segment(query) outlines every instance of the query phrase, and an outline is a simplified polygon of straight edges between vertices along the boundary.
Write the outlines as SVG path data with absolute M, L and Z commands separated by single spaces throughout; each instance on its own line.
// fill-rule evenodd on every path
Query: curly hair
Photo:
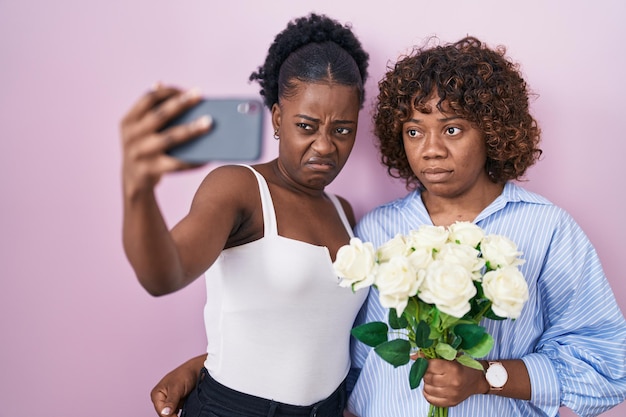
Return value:
M 469 121 L 483 133 L 487 151 L 486 170 L 491 180 L 496 183 L 522 179 L 527 169 L 535 163 L 543 151 L 539 148 L 540 130 L 536 121 L 529 112 L 529 92 L 518 65 L 505 58 L 506 50 L 502 45 L 492 50 L 474 37 L 468 36 L 455 43 L 414 49 L 411 53 L 400 58 L 395 65 L 391 65 L 383 79 L 379 83 L 379 93 L 374 113 L 374 127 L 382 162 L 391 176 L 405 179 L 407 190 L 423 187 L 409 165 L 402 138 L 402 125 L 412 117 L 414 109 L 420 110 L 434 93 L 439 96 L 438 109 L 443 112 L 443 105 L 457 115 Z
M 360 95 L 360 104 L 362 108 L 365 98 L 364 85 L 368 75 L 367 69 L 369 57 L 350 27 L 325 16 L 312 13 L 307 16 L 297 18 L 288 23 L 287 27 L 276 36 L 268 51 L 264 64 L 249 76 L 250 81 L 258 81 L 261 87 L 260 93 L 269 109 L 282 97 L 293 94 L 293 80 L 312 82 L 324 81 L 357 87 Z

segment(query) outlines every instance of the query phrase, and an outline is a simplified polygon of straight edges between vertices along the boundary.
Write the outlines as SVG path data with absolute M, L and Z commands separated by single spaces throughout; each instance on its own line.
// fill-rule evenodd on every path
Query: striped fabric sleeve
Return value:
M 527 355 L 522 358 L 529 373 L 532 390 L 531 395 L 531 402 L 537 408 L 542 410 L 547 416 L 556 415 L 560 407 L 560 387 L 557 374 L 550 360 L 547 356 L 535 353 Z
M 535 404 L 545 404 L 551 409 L 554 405 L 547 400 L 555 394 L 553 376 L 554 371 L 559 381 L 561 403 L 581 416 L 594 416 L 623 401 L 626 390 L 626 331 L 622 314 L 606 279 L 596 252 L 583 231 L 567 213 L 561 211 L 561 217 L 556 227 L 539 281 L 540 294 L 546 307 L 543 312 L 547 326 L 537 344 L 536 352 L 547 358 L 550 364 L 532 357 L 524 358 L 531 376 L 532 400 Z

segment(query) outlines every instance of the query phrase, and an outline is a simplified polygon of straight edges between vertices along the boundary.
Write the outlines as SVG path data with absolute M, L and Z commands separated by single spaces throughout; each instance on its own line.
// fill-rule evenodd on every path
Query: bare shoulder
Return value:
M 226 181 L 232 183 L 241 181 L 245 183 L 247 181 L 254 180 L 254 174 L 251 169 L 245 166 L 241 165 L 223 165 L 218 167 L 217 167 L 207 174 L 204 180 L 219 181 Z
M 248 167 L 237 165 L 224 165 L 214 169 L 206 175 L 198 189 L 194 198 L 194 203 L 201 204 L 206 201 L 210 201 L 214 203 L 232 207 L 238 206 L 239 208 L 254 204 L 258 195 L 258 185 L 254 174 Z
M 256 180 L 253 172 L 247 167 L 239 165 L 223 165 L 214 169 L 206 175 L 200 186 L 200 189 L 208 188 L 213 192 L 223 188 L 234 193 L 238 193 L 252 186 L 256 186 Z

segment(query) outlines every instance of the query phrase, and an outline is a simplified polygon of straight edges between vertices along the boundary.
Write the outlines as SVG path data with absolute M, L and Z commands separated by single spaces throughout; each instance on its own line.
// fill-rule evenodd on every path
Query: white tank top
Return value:
M 265 178 L 249 166 L 258 179 L 264 221 L 264 238 L 239 246 L 225 249 L 206 273 L 207 300 L 204 315 L 208 345 L 205 366 L 213 378 L 227 387 L 252 395 L 294 405 L 309 405 L 328 397 L 345 378 L 350 366 L 349 347 L 350 331 L 356 316 L 367 294 L 366 289 L 353 293 L 351 289 L 340 287 L 327 248 L 279 236 L 273 204 Z M 353 236 L 349 223 L 337 198 L 329 194 L 349 235 Z

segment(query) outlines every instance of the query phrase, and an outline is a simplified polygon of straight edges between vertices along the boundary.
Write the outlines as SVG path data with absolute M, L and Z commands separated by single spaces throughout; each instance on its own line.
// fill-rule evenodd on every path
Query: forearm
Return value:
M 153 190 L 124 196 L 123 242 L 126 255 L 135 272 L 140 283 L 149 293 L 156 296 L 171 293 L 188 284 L 184 274 L 180 257 L 176 246 L 158 206 Z

